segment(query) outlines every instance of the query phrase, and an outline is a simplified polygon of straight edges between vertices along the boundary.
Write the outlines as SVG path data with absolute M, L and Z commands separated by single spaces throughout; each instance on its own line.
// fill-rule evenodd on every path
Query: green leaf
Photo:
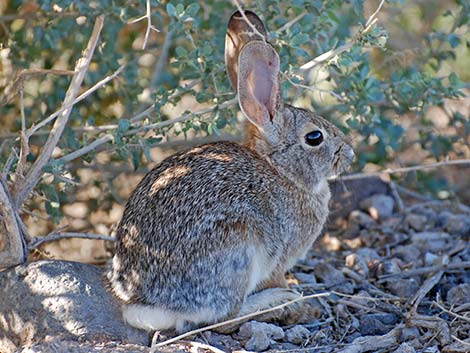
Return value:
M 171 17 L 176 17 L 176 10 L 173 4 L 169 3 L 166 6 L 166 10 L 167 14 Z
M 194 17 L 197 13 L 199 11 L 200 7 L 198 3 L 194 2 L 195 3 L 192 3 L 186 8 L 185 15 L 190 17 Z

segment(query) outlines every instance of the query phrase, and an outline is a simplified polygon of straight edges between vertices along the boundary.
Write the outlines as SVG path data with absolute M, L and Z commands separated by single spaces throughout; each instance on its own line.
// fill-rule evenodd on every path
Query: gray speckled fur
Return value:
M 167 312 L 190 315 L 206 310 L 216 314 L 199 317 L 196 324 L 213 322 L 239 314 L 249 293 L 282 286 L 280 277 L 306 253 L 320 233 L 327 216 L 330 193 L 325 178 L 341 171 L 350 164 L 353 154 L 347 139 L 334 125 L 311 112 L 278 102 L 276 114 L 262 132 L 252 124 L 247 124 L 245 145 L 228 142 L 221 142 L 204 145 L 173 155 L 149 172 L 138 185 L 128 201 L 117 231 L 117 245 L 112 269 L 108 275 L 114 293 L 126 305 L 138 304 L 148 308 L 160 308 Z M 303 137 L 311 130 L 321 130 L 325 141 L 318 147 L 307 146 Z

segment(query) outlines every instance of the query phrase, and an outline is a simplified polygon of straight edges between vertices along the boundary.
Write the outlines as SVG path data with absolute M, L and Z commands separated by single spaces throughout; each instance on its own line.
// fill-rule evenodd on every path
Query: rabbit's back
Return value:
M 170 310 L 177 310 L 207 306 L 194 298 L 213 304 L 218 300 L 211 295 L 211 280 L 219 281 L 225 277 L 236 283 L 236 272 L 245 270 L 252 255 L 246 245 L 252 242 L 254 228 L 263 228 L 262 222 L 273 215 L 272 187 L 277 181 L 277 174 L 267 163 L 250 150 L 237 144 L 229 142 L 219 142 L 198 147 L 169 157 L 148 173 L 138 185 L 127 203 L 123 217 L 117 229 L 117 242 L 112 283 L 116 294 L 127 302 L 143 302 L 148 304 L 177 305 Z M 178 302 L 169 297 L 178 297 Z M 252 220 L 259 220 L 257 225 Z

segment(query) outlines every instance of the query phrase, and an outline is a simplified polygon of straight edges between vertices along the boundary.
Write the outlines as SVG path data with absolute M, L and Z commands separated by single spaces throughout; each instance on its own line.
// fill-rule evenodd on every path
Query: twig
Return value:
M 9 195 L 8 190 L 2 179 L 0 179 L 0 222 L 2 222 L 5 230 L 6 230 L 5 235 L 8 244 L 0 253 L 0 269 L 19 264 L 25 261 L 26 257 L 26 250 L 24 246 L 21 230 L 18 224 L 17 218 L 17 214 L 12 204 L 10 195 Z
M 392 169 L 388 168 L 381 171 L 376 172 L 364 173 L 358 173 L 341 176 L 341 180 L 353 180 L 367 178 L 375 176 L 380 176 L 388 174 L 405 173 L 421 170 L 434 169 L 445 166 L 452 165 L 470 165 L 470 159 L 458 159 L 454 160 L 447 160 L 440 162 L 414 166 Z M 339 177 L 334 177 L 329 179 L 331 180 L 335 179 Z
M 418 307 L 421 302 L 430 290 L 439 283 L 444 273 L 442 270 L 437 272 L 433 275 L 425 280 L 424 282 L 417 292 L 409 302 L 409 306 L 410 304 L 412 306 L 410 314 L 412 315 L 417 312 Z
M 325 293 L 322 293 L 305 296 L 300 295 L 298 298 L 268 309 L 262 310 L 229 320 L 214 324 L 191 331 L 159 343 L 152 347 L 154 349 L 164 346 L 182 339 L 189 336 L 217 328 L 238 322 L 270 312 L 278 310 L 292 304 L 303 300 L 307 300 L 313 298 L 325 297 L 331 295 L 330 291 Z
M 114 237 L 97 234 L 87 233 L 63 232 L 56 233 L 51 233 L 45 236 L 33 238 L 32 242 L 29 246 L 29 250 L 33 250 L 37 248 L 41 245 L 46 242 L 50 242 L 55 241 L 60 239 L 71 238 L 91 239 L 98 240 L 102 240 L 114 242 L 115 238 Z
M 337 352 L 339 353 L 360 353 L 369 351 L 373 351 L 375 352 L 398 345 L 400 337 L 401 331 L 405 326 L 402 324 L 398 325 L 392 330 L 386 334 L 381 336 L 373 336 L 359 337 L 354 340 L 351 345 L 349 345 L 342 349 Z
M 21 83 L 20 88 L 20 102 L 21 122 L 21 126 L 20 139 L 21 143 L 20 154 L 16 169 L 15 174 L 14 180 L 17 181 L 24 177 L 24 172 L 26 168 L 27 158 L 28 153 L 29 155 L 29 138 L 27 134 L 26 127 L 26 120 L 24 108 L 24 94 L 23 83 Z
M 421 275 L 427 274 L 433 272 L 440 271 L 444 271 L 444 272 L 452 270 L 470 268 L 470 261 L 465 261 L 467 262 L 463 262 L 445 265 L 437 265 L 426 267 L 424 267 L 412 270 L 405 271 L 398 273 L 389 274 L 380 276 L 378 283 L 380 283 L 388 279 L 393 278 L 406 278 Z
M 365 24 L 365 28 L 361 31 L 349 42 L 338 48 L 330 50 L 318 56 L 300 67 L 300 70 L 309 70 L 318 65 L 333 58 L 338 55 L 352 48 L 356 41 L 369 31 L 376 22 L 377 20 L 377 16 L 383 6 L 385 0 L 381 0 L 377 8 L 373 14 L 369 17 Z
M 304 11 L 293 19 L 282 26 L 276 30 L 276 32 L 280 33 L 287 30 L 293 25 L 302 19 L 307 13 L 308 12 Z
M 145 35 L 142 49 L 145 50 L 150 32 L 152 30 L 156 32 L 159 32 L 159 30 L 151 24 L 151 11 L 150 0 L 146 0 L 146 16 L 145 16 L 147 19 L 147 27 Z
M 331 90 L 325 90 L 311 86 L 298 83 L 294 82 L 286 73 L 281 74 L 287 79 L 289 83 L 295 87 L 296 87 L 309 90 L 315 92 L 324 92 L 329 94 L 340 101 L 344 101 L 345 99 L 333 91 Z
M 146 0 L 146 14 L 128 22 L 128 24 L 133 24 L 141 21 L 145 19 L 147 19 L 147 27 L 142 48 L 142 50 L 145 50 L 149 35 L 151 30 L 155 31 L 156 32 L 161 32 L 156 27 L 152 25 L 151 18 L 151 11 L 150 0 Z
M 72 107 L 76 104 L 83 100 L 102 87 L 119 75 L 123 71 L 126 66 L 122 65 L 112 74 L 104 78 L 88 89 L 79 96 L 71 103 L 67 105 L 63 105 L 59 110 L 49 116 L 38 124 L 33 126 L 29 129 L 28 134 L 30 136 L 36 133 L 39 129 L 43 127 L 49 123 L 62 113 L 63 111 Z
M 432 198 L 424 195 L 420 194 L 419 193 L 404 187 L 398 184 L 395 184 L 395 186 L 397 190 L 397 192 L 404 194 L 413 198 L 420 201 L 429 201 L 433 200 Z
M 47 165 L 67 123 L 71 112 L 72 106 L 62 111 L 55 122 L 52 128 L 48 138 L 43 148 L 28 172 L 25 178 L 14 186 L 13 203 L 13 207 L 17 209 L 34 188 L 40 179 L 43 172 L 43 168 Z M 69 106 L 74 102 L 79 92 L 81 84 L 85 76 L 90 63 L 99 38 L 104 21 L 104 16 L 100 15 L 96 19 L 92 33 L 89 40 L 88 44 L 81 57 L 77 62 L 75 68 L 75 74 L 72 79 L 64 99 L 63 106 Z
M 437 306 L 440 310 L 450 315 L 467 322 L 470 323 L 470 318 L 458 314 L 452 311 L 447 309 L 434 300 L 432 304 Z
M 395 200 L 396 201 L 399 212 L 403 212 L 405 209 L 404 203 L 399 194 L 397 190 L 396 184 L 392 181 L 390 181 L 389 184 L 392 195 Z

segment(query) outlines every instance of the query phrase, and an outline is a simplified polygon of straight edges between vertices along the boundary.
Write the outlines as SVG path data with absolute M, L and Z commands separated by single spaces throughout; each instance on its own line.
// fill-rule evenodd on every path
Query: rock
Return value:
M 461 284 L 457 286 L 450 289 L 447 294 L 447 301 L 449 305 L 460 305 L 470 303 L 470 284 L 468 283 L 464 283 L 466 284 Z
M 398 320 L 397 316 L 393 314 L 365 314 L 360 317 L 360 331 L 362 335 L 379 335 L 386 334 Z
M 443 220 L 443 227 L 448 233 L 453 234 L 459 235 L 470 236 L 470 217 L 466 215 L 460 215 L 448 214 Z M 442 212 L 439 216 L 442 221 L 441 216 Z
M 131 344 L 121 344 L 113 341 L 100 343 L 86 342 L 82 342 L 54 339 L 56 340 L 35 343 L 21 348 L 21 350 L 15 351 L 19 353 L 99 353 L 149 353 L 149 347 Z M 189 351 L 180 349 L 175 345 L 167 346 L 167 350 L 163 351 L 159 351 L 159 353 L 185 353 Z
M 416 351 L 412 346 L 405 342 L 404 342 L 395 350 L 391 353 L 415 353 Z
M 423 231 L 426 227 L 428 220 L 426 216 L 417 214 L 408 214 L 405 219 L 405 223 L 416 231 Z
M 320 262 L 315 266 L 314 271 L 316 277 L 322 281 L 329 288 L 336 291 L 347 294 L 351 294 L 354 292 L 354 288 L 353 284 L 346 280 L 346 279 L 342 272 L 336 269 L 329 264 L 324 262 Z
M 403 298 L 411 298 L 415 294 L 419 288 L 419 282 L 413 278 L 404 279 L 396 278 L 392 278 L 387 280 L 386 285 L 387 287 L 393 294 Z
M 421 336 L 417 327 L 406 327 L 401 330 L 401 341 L 408 341 L 413 340 Z
M 275 325 L 262 322 L 251 321 L 243 324 L 240 328 L 238 334 L 243 338 L 249 338 L 244 347 L 249 350 L 258 352 L 268 349 L 272 341 L 282 339 L 286 336 L 283 329 Z
M 413 245 L 403 245 L 395 247 L 394 256 L 400 259 L 406 264 L 412 263 L 416 265 L 422 265 L 417 261 L 420 257 L 421 253 L 420 249 L 417 246 Z
M 359 229 L 368 228 L 376 224 L 375 220 L 367 214 L 359 210 L 355 210 L 350 213 L 348 221 L 349 221 L 349 225 L 353 224 L 357 224 L 359 227 Z
M 300 282 L 308 284 L 316 284 L 317 282 L 315 277 L 313 274 L 298 272 L 297 272 L 293 274 L 295 278 L 297 278 Z
M 295 344 L 300 345 L 306 342 L 311 335 L 311 332 L 305 327 L 300 325 L 296 325 L 285 332 L 286 336 L 288 342 Z
M 345 257 L 345 265 L 350 268 L 352 269 L 366 279 L 369 275 L 369 271 L 366 260 L 362 257 L 356 254 L 350 254 Z
M 248 338 L 252 336 L 256 332 L 263 332 L 267 334 L 271 338 L 276 340 L 283 339 L 285 336 L 284 330 L 280 327 L 273 324 L 265 323 L 263 322 L 251 321 L 243 324 L 240 328 L 238 333 L 241 337 Z
M 391 258 L 393 259 L 383 261 L 378 264 L 377 269 L 377 275 L 385 275 L 394 274 L 400 272 L 401 272 L 401 266 L 399 266 L 403 263 L 397 258 Z
M 389 196 L 381 194 L 376 194 L 362 201 L 360 204 L 361 209 L 369 213 L 372 218 L 376 220 L 380 219 L 384 219 L 390 217 L 393 213 L 394 203 L 394 199 Z
M 91 341 L 95 340 L 116 341 L 146 345 L 149 343 L 147 333 L 128 326 L 123 322 L 118 303 L 107 290 L 103 277 L 103 269 L 96 266 L 74 262 L 60 261 L 39 261 L 18 266 L 0 273 L 0 344 L 19 347 L 43 340 L 46 336 L 51 337 L 60 336 L 62 340 L 72 340 Z
M 427 266 L 437 265 L 439 259 L 440 261 L 441 257 L 429 252 L 426 252 L 424 256 L 424 264 Z
M 246 342 L 245 347 L 247 350 L 258 352 L 266 350 L 270 347 L 271 341 L 271 340 L 264 331 L 257 331 L 255 332 L 254 332 L 250 339 Z
M 422 232 L 416 233 L 412 235 L 412 242 L 415 246 L 424 251 L 436 252 L 437 253 L 445 249 L 447 243 L 450 239 L 450 234 L 443 232 L 431 232 L 425 231 L 427 232 Z

